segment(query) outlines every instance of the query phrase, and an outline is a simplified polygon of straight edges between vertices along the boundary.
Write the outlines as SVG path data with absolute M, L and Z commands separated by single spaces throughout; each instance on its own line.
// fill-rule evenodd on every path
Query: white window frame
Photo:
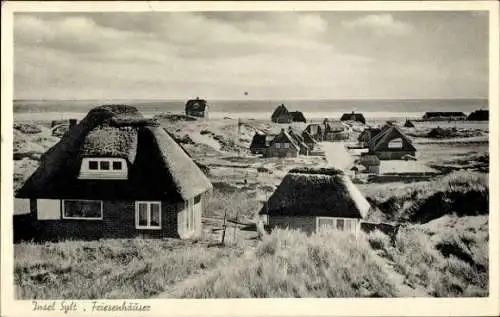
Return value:
M 277 142 L 276 144 L 276 148 L 279 149 L 281 148 L 281 143 Z
M 61 201 L 62 215 L 62 219 L 75 220 L 102 220 L 103 218 L 103 201 L 101 200 L 95 200 L 75 199 L 66 199 Z M 66 216 L 65 213 L 65 201 L 78 201 L 83 202 L 87 201 L 96 202 L 96 201 L 100 202 L 100 217 L 76 217 Z
M 146 229 L 157 230 L 162 228 L 162 214 L 161 201 L 136 201 L 135 204 L 135 225 L 136 229 Z M 158 204 L 159 206 L 159 225 L 157 226 L 152 226 L 151 223 L 151 205 L 153 205 L 154 204 Z M 147 206 L 147 225 L 145 226 L 139 225 L 139 205 L 142 204 L 146 204 Z
M 288 143 L 284 143 L 284 147 L 285 149 L 289 149 L 290 148 L 290 144 Z
M 127 163 L 124 158 L 108 157 L 86 157 L 82 159 L 79 176 L 80 179 L 127 179 L 128 177 Z M 109 169 L 101 169 L 101 162 L 109 162 Z M 113 169 L 113 165 L 116 161 L 121 163 L 121 169 Z M 90 169 L 89 162 L 97 162 L 97 169 Z
M 350 232 L 357 233 L 357 219 L 355 218 L 335 217 L 316 217 L 316 230 L 319 231 L 320 229 L 319 224 L 320 220 L 333 220 L 332 230 L 340 231 L 345 232 Z M 353 223 L 354 232 L 350 230 L 345 230 L 346 226 L 345 225 L 346 221 L 350 221 L 352 225 Z M 344 229 L 342 230 L 337 229 L 337 220 L 343 220 L 344 222 Z
M 402 149 L 404 146 L 403 139 L 399 137 L 400 138 L 395 138 L 391 140 L 387 143 L 387 147 L 390 149 Z M 398 145 L 398 146 L 391 145 L 392 141 L 393 142 L 396 141 Z

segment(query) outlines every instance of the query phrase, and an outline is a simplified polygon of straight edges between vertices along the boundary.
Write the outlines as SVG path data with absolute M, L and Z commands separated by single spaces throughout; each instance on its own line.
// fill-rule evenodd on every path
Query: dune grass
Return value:
M 15 245 L 15 259 L 14 277 L 17 299 L 88 299 L 147 298 L 163 291 L 173 284 L 200 270 L 207 269 L 213 266 L 223 258 L 238 253 L 237 249 L 206 248 L 206 246 L 173 240 L 143 240 L 139 239 L 123 240 L 118 239 L 87 242 L 71 241 L 41 244 L 23 243 Z
M 460 216 L 488 214 L 489 198 L 488 175 L 484 173 L 472 172 L 462 172 L 454 172 L 435 181 L 418 183 L 414 185 L 404 187 L 399 190 L 394 190 L 389 193 L 382 191 L 369 195 L 369 200 L 383 212 L 385 220 L 390 221 L 425 223 L 445 215 L 456 214 Z
M 299 231 L 275 230 L 260 243 L 253 252 L 249 252 L 242 257 L 225 262 L 209 273 L 203 276 L 197 281 L 177 290 L 171 297 L 190 298 L 236 298 L 301 297 L 391 297 L 396 295 L 396 290 L 386 277 L 387 272 L 376 262 L 368 244 L 364 239 L 356 240 L 354 236 L 346 233 L 332 232 L 308 236 Z
M 414 287 L 423 287 L 430 296 L 443 297 L 477 297 L 488 296 L 488 243 L 487 216 L 478 216 L 487 225 L 477 230 L 463 230 L 459 227 L 441 225 L 437 232 L 430 230 L 424 225 L 413 225 L 400 229 L 394 241 L 379 231 L 372 232 L 368 236 L 368 240 L 373 249 L 378 250 L 381 256 L 394 263 L 394 269 L 405 277 L 405 282 Z M 460 220 L 474 223 L 475 219 Z M 449 217 L 449 219 L 457 219 L 457 217 Z

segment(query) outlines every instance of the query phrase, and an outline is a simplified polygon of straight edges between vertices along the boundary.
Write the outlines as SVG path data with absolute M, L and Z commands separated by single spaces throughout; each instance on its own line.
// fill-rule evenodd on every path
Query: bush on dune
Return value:
M 299 231 L 275 230 L 260 243 L 254 252 L 238 259 L 229 261 L 198 281 L 193 285 L 179 290 L 176 296 L 184 298 L 216 298 L 237 297 L 241 298 L 256 297 L 389 297 L 396 295 L 395 286 L 388 281 L 385 271 L 374 258 L 375 256 L 366 241 L 361 239 L 357 240 L 350 234 L 335 232 L 313 235 L 309 237 Z
M 389 197 L 371 197 L 370 201 L 374 203 L 386 216 L 386 220 L 399 221 L 407 221 L 420 223 L 424 223 L 448 214 L 455 214 L 460 216 L 488 214 L 489 198 L 488 175 L 483 173 L 459 172 L 454 172 L 436 181 L 416 185 L 408 188 Z

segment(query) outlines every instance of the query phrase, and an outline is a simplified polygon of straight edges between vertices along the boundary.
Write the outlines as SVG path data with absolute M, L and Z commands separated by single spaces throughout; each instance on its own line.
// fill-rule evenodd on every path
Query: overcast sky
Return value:
M 101 99 L 106 98 L 185 99 L 199 95 L 211 99 L 267 99 L 446 98 L 488 98 L 488 16 L 479 12 L 290 12 L 146 13 L 99 13 L 64 14 L 44 13 L 16 14 L 14 22 L 14 94 L 16 99 Z

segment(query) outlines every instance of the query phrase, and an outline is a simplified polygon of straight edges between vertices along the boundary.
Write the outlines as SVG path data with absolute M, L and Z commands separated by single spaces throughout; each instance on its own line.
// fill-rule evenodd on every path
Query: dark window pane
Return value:
M 64 217 L 91 218 L 101 218 L 101 201 L 86 201 L 68 200 L 64 200 Z
M 338 230 L 343 230 L 344 228 L 344 220 L 342 219 L 337 219 L 336 224 L 337 224 L 336 226 Z
M 148 223 L 147 216 L 148 218 L 147 211 L 147 204 L 145 203 L 139 203 L 139 209 L 138 222 L 139 226 L 147 226 L 148 224 Z
M 108 170 L 110 169 L 110 165 L 109 161 L 101 161 L 100 164 L 100 169 L 103 170 Z
M 114 171 L 115 170 L 121 170 L 122 168 L 122 162 L 116 161 L 114 161 L 112 165 Z
M 201 195 L 199 195 L 194 198 L 194 203 L 197 204 L 199 203 L 201 199 Z
M 96 161 L 90 161 L 89 160 L 88 165 L 89 170 L 97 170 L 98 168 L 98 162 Z
M 156 226 L 156 227 L 160 226 L 160 205 L 156 203 L 154 203 L 150 205 L 151 211 L 151 226 Z

